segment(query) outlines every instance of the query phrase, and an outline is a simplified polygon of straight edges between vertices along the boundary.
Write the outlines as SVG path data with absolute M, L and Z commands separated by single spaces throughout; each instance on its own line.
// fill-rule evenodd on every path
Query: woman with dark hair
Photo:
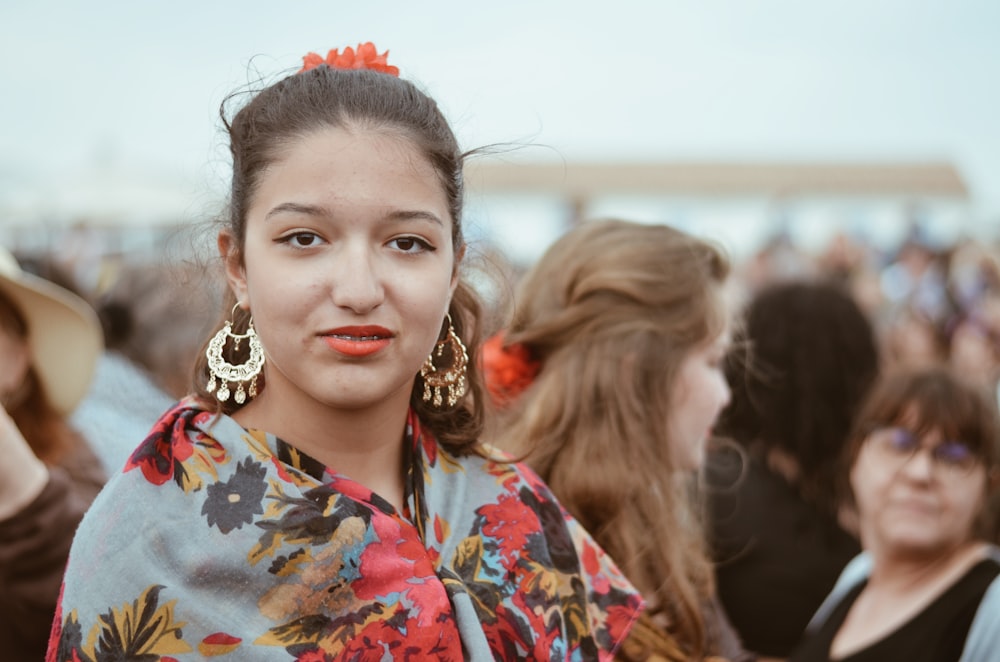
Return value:
M 810 624 L 805 637 L 790 659 L 795 662 L 871 662 L 889 660 L 916 662 L 988 662 L 997 659 L 1000 641 L 1000 550 L 993 543 L 997 530 L 997 499 L 1000 494 L 1000 426 L 991 393 L 944 368 L 934 367 L 895 373 L 880 383 L 860 414 L 845 451 L 843 478 L 846 490 L 845 507 L 855 510 L 864 552 L 849 563 Z
M 878 353 L 872 324 L 854 300 L 837 286 L 816 282 L 783 282 L 761 290 L 749 304 L 726 371 L 734 395 L 717 426 L 718 436 L 736 441 L 738 452 L 722 444 L 709 460 L 711 538 L 713 543 L 720 600 L 747 647 L 765 657 L 786 658 L 809 619 L 846 563 L 860 550 L 855 536 L 839 523 L 836 495 L 837 459 L 840 455 L 855 414 L 878 372 Z
M 140 654 L 184 660 L 226 653 L 238 659 L 610 659 L 643 608 L 642 600 L 609 559 L 528 468 L 496 460 L 480 442 L 483 396 L 476 368 L 480 308 L 460 269 L 466 247 L 462 232 L 462 153 L 439 107 L 367 43 L 323 56 L 309 54 L 302 69 L 255 93 L 227 123 L 233 162 L 230 211 L 217 245 L 228 287 L 224 321 L 196 367 L 195 394 L 167 412 L 94 504 L 74 542 L 50 653 L 54 659 L 117 659 Z

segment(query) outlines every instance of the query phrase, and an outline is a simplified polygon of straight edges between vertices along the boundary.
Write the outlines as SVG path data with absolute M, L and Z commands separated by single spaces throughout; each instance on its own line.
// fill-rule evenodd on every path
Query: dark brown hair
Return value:
M 994 478 L 1000 464 L 1000 424 L 996 404 L 991 394 L 980 386 L 967 381 L 944 365 L 921 368 L 899 369 L 888 374 L 875 388 L 859 414 L 845 453 L 841 474 L 844 478 L 840 490 L 849 503 L 852 499 L 847 477 L 872 429 L 882 426 L 896 424 L 909 416 L 915 416 L 915 422 L 908 421 L 917 435 L 936 430 L 948 438 L 959 440 L 969 446 L 986 469 L 988 480 L 986 504 L 975 533 L 985 539 L 993 540 L 997 526 L 995 511 L 998 489 Z
M 367 70 L 344 70 L 323 65 L 284 78 L 258 92 L 228 120 L 227 106 L 234 96 L 224 101 L 219 111 L 228 133 L 233 165 L 229 206 L 225 226 L 234 238 L 242 263 L 246 214 L 266 169 L 279 158 L 289 143 L 312 132 L 333 127 L 357 128 L 394 133 L 411 141 L 434 168 L 447 199 L 452 222 L 452 240 L 457 260 L 465 246 L 462 228 L 463 188 L 463 163 L 467 155 L 460 151 L 452 130 L 435 102 L 412 83 L 388 74 Z M 481 306 L 473 289 L 460 277 L 449 308 L 455 330 L 469 351 L 468 375 L 469 393 L 453 407 L 439 410 L 422 401 L 423 381 L 417 374 L 410 404 L 440 442 L 457 451 L 471 447 L 480 435 L 484 418 L 482 388 L 478 376 L 476 355 L 480 332 Z M 216 402 L 205 389 L 209 374 L 203 350 L 195 367 L 195 391 L 203 400 Z M 244 333 L 249 323 L 249 312 L 236 310 L 233 333 Z M 247 344 L 225 359 L 233 364 L 246 361 Z M 222 307 L 227 318 L 236 300 L 228 290 Z M 230 414 L 240 406 L 231 401 L 217 405 L 220 410 Z M 267 388 L 259 377 L 258 389 Z
M 725 368 L 732 391 L 732 401 L 721 415 L 715 431 L 754 452 L 777 448 L 794 458 L 801 473 L 794 487 L 809 504 L 834 517 L 837 511 L 836 484 L 838 479 L 837 462 L 847 442 L 853 420 L 877 376 L 879 368 L 878 346 L 871 321 L 849 293 L 834 284 L 810 281 L 778 283 L 763 289 L 752 299 L 745 312 L 742 327 Z

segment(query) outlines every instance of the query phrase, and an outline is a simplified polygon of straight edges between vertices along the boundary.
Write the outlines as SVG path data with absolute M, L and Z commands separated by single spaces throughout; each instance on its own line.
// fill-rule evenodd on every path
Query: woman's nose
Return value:
M 720 409 L 724 409 L 731 402 L 731 398 L 732 394 L 731 388 L 727 380 L 723 379 L 722 382 L 722 399 L 721 397 L 722 404 Z
M 360 314 L 367 313 L 383 302 L 384 292 L 377 259 L 364 246 L 347 246 L 343 251 L 338 251 L 334 258 L 336 264 L 334 270 L 332 287 L 334 304 Z
M 916 478 L 924 479 L 928 479 L 932 476 L 934 469 L 934 460 L 932 456 L 931 449 L 925 445 L 921 445 L 903 465 L 903 470 L 909 475 Z

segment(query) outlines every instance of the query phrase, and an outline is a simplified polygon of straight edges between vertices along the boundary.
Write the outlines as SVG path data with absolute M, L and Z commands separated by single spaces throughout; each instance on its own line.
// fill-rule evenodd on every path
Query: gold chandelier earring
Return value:
M 257 385 L 257 378 L 261 371 L 265 361 L 262 346 L 254 328 L 251 315 L 246 333 L 236 334 L 232 332 L 233 323 L 232 319 L 226 322 L 223 328 L 213 336 L 206 350 L 210 378 L 206 388 L 209 393 L 214 393 L 219 402 L 227 402 L 230 396 L 229 384 L 236 384 L 234 399 L 237 404 L 243 404 L 248 396 L 252 399 L 258 394 Z M 248 341 L 248 358 L 241 364 L 230 364 L 223 356 L 223 352 L 229 339 L 233 340 L 230 355 L 234 356 L 239 352 L 242 339 Z M 230 317 L 234 318 L 235 312 L 239 305 L 238 302 L 232 309 Z M 244 392 L 244 384 L 250 382 L 248 388 Z
M 467 391 L 466 373 L 468 361 L 467 349 L 455 332 L 450 315 L 447 316 L 448 329 L 446 337 L 438 342 L 419 370 L 424 382 L 423 401 L 429 402 L 435 407 L 442 407 L 446 397 L 448 406 L 452 408 Z M 444 364 L 440 367 L 435 364 L 435 360 Z

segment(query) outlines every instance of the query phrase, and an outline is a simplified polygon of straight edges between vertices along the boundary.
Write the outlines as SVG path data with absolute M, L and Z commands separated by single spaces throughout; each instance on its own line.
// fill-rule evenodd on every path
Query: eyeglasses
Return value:
M 895 426 L 876 428 L 870 433 L 867 441 L 882 457 L 897 463 L 900 468 L 926 447 L 915 434 L 906 428 Z M 938 468 L 940 475 L 950 478 L 966 477 L 980 462 L 978 454 L 967 444 L 961 441 L 945 440 L 927 448 L 934 466 Z

